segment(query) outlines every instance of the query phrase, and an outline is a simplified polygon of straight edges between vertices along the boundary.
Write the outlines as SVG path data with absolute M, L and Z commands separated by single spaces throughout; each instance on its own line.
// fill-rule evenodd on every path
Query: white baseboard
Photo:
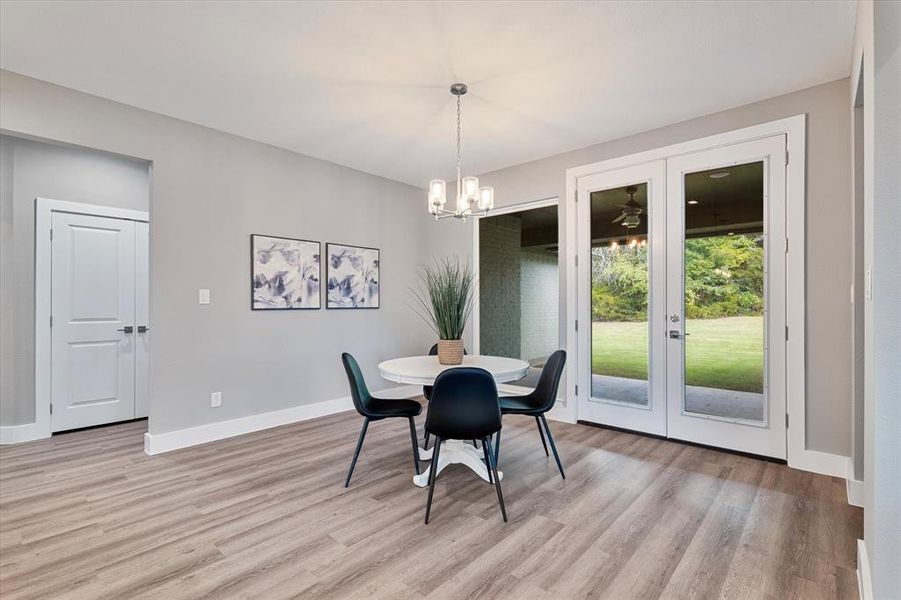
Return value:
M 866 546 L 864 540 L 858 539 L 857 544 L 857 563 L 858 565 L 857 572 L 859 588 L 859 595 L 861 600 L 874 600 L 869 563 Z
M 8 426 L 0 426 L 0 445 L 14 444 L 41 439 L 49 437 L 49 432 L 44 431 L 42 427 L 37 423 L 29 423 L 27 424 Z
M 790 452 L 789 455 L 788 466 L 792 468 L 845 479 L 847 476 L 847 471 L 848 457 L 814 450 L 804 449 L 796 456 Z
M 159 434 L 145 433 L 144 444 L 145 454 L 154 455 L 275 427 L 325 416 L 354 409 L 351 396 L 238 418 Z M 416 386 L 401 386 L 377 391 L 379 397 L 394 398 L 412 397 L 421 393 L 421 388 Z
M 846 480 L 846 484 L 848 504 L 862 508 L 864 504 L 864 486 L 863 481 L 854 478 L 854 470 L 853 459 L 849 457 L 847 463 Z

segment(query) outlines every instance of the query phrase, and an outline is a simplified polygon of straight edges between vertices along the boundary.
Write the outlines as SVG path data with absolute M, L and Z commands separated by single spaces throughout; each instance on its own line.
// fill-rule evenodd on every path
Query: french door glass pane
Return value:
M 765 418 L 764 380 L 765 240 L 764 162 L 745 164 L 684 175 L 685 196 L 684 289 L 684 412 L 724 418 L 763 422 Z
M 642 407 L 648 407 L 649 346 L 648 341 L 649 244 L 648 237 L 648 183 L 638 184 L 591 193 L 591 322 L 591 395 L 593 399 Z

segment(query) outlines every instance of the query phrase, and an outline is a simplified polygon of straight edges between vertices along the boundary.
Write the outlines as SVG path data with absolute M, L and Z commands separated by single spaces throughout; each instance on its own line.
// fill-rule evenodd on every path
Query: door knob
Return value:
M 137 332 L 140 333 L 144 333 L 148 331 L 149 331 L 149 327 L 144 325 L 140 325 L 142 326 L 137 326 Z
M 126 334 L 130 334 L 134 332 L 134 327 L 132 326 L 126 326 L 123 328 L 117 329 L 117 331 L 122 332 Z

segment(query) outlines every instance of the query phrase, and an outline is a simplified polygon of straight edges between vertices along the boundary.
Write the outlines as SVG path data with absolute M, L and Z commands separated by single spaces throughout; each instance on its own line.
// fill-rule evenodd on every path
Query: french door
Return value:
M 730 449 L 785 459 L 785 136 L 779 135 L 579 178 L 579 257 L 590 257 L 591 267 L 579 271 L 579 373 L 579 419 Z

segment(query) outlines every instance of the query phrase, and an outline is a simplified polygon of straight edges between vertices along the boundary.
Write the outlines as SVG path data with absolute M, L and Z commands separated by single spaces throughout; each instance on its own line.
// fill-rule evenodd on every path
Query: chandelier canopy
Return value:
M 494 207 L 494 187 L 487 186 L 479 187 L 478 178 L 473 176 L 462 177 L 461 138 L 461 97 L 467 93 L 468 89 L 464 83 L 455 83 L 450 88 L 450 93 L 456 97 L 456 191 L 457 195 L 455 211 L 444 209 L 447 201 L 446 192 L 446 181 L 442 179 L 435 179 L 430 181 L 428 192 L 428 210 L 437 220 L 449 217 L 455 218 L 464 222 L 468 216 L 483 216 Z

